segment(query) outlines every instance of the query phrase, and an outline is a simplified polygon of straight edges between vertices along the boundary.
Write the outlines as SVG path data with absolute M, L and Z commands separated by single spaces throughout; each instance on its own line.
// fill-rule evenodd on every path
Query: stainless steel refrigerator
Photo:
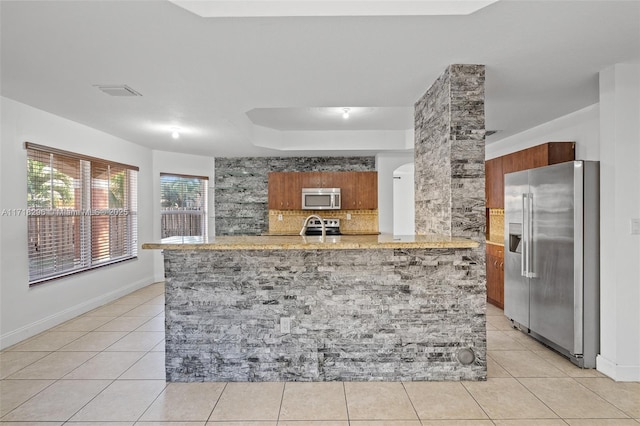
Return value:
M 599 162 L 574 161 L 519 172 L 505 174 L 505 257 L 504 312 L 516 327 L 566 356 L 578 366 L 594 369 L 596 356 L 599 351 Z

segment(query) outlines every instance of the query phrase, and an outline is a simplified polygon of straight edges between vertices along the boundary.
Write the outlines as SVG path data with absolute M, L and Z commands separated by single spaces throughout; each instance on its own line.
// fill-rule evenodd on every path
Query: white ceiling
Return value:
M 363 16 L 203 18 L 167 0 L 129 1 L 4 1 L 0 1 L 1 95 L 154 149 L 216 156 L 351 155 L 410 148 L 414 103 L 450 63 L 486 64 L 486 129 L 500 131 L 487 139 L 489 143 L 598 102 L 598 71 L 617 62 L 640 62 L 640 1 L 499 1 L 467 16 Z M 142 97 L 111 97 L 96 89 L 95 85 L 126 85 L 141 93 Z M 169 133 L 172 126 L 182 129 L 182 137 L 176 142 Z M 353 109 L 348 121 L 340 117 L 343 106 Z

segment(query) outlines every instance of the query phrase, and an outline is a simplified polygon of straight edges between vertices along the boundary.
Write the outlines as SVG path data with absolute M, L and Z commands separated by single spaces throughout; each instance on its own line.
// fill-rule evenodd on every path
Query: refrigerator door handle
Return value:
M 529 192 L 528 197 L 528 205 L 527 212 L 528 216 L 527 223 L 528 221 L 527 232 L 528 233 L 527 240 L 527 263 L 526 267 L 527 271 L 527 278 L 535 278 L 536 276 L 533 270 L 533 257 L 532 253 L 533 245 L 533 194 Z
M 527 194 L 523 193 L 522 196 L 522 237 L 521 260 L 521 276 L 527 277 L 528 275 L 526 261 L 528 257 L 528 242 L 527 219 L 528 218 L 527 209 L 528 205 L 527 200 Z

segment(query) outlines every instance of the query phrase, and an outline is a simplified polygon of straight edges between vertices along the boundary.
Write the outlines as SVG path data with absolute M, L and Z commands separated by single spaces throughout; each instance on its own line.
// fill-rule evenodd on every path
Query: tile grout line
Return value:
M 539 401 L 560 419 L 566 423 L 567 423 L 563 417 L 544 402 L 541 398 L 528 388 L 525 384 L 520 381 L 521 378 L 514 377 L 514 378 L 520 385 L 524 387 L 524 389 L 532 395 Z
M 581 387 L 593 394 L 598 398 L 610 405 L 625 415 L 629 418 L 633 420 L 635 420 L 635 418 L 624 410 L 616 405 L 616 404 L 608 400 L 597 392 L 591 389 L 577 380 L 573 377 L 570 378 Z
M 401 384 L 406 396 L 408 399 L 413 409 L 417 419 L 422 425 L 422 420 L 419 415 L 411 398 L 406 388 L 405 383 L 404 381 L 401 381 Z
M 347 424 L 350 425 L 351 425 L 351 421 L 349 411 L 348 401 L 347 396 L 346 385 L 344 381 L 342 381 L 342 385 L 344 398 L 345 405 L 347 417 Z
M 462 382 L 460 382 L 462 387 L 465 391 L 480 408 L 482 411 L 493 424 L 495 424 L 495 422 L 493 418 L 487 413 L 485 409 L 469 390 L 464 384 L 463 380 Z M 488 376 L 486 380 L 489 380 Z
M 286 382 L 283 382 L 282 392 L 281 396 L 280 403 L 277 416 L 276 423 L 277 425 L 280 421 L 280 417 L 282 409 L 283 402 L 284 398 L 284 394 L 286 389 Z
M 211 421 L 211 417 L 224 393 L 229 382 L 225 382 L 222 390 L 218 396 L 209 415 L 205 421 L 205 425 Z

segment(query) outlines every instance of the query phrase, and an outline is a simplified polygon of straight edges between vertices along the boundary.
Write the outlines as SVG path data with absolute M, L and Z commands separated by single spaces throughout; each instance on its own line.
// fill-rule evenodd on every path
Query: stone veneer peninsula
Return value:
M 397 237 L 383 235 L 327 237 L 322 243 L 321 237 L 219 237 L 209 243 L 169 240 L 156 244 L 144 244 L 143 248 L 164 250 L 166 298 L 166 380 L 180 382 L 207 381 L 260 381 L 477 380 L 486 378 L 485 343 L 476 337 L 484 334 L 484 305 L 478 303 L 478 296 L 485 291 L 471 272 L 476 261 L 469 253 L 478 243 L 468 239 L 428 236 Z M 477 357 L 469 364 L 463 364 L 458 358 L 470 348 Z M 290 322 L 290 331 L 282 326 L 282 318 Z
M 417 236 L 345 236 L 319 241 L 319 237 L 221 236 L 210 242 L 167 241 L 157 244 L 144 244 L 143 248 L 164 250 L 166 287 L 166 375 L 168 381 L 351 381 L 486 380 L 486 299 L 484 174 L 484 65 L 451 65 L 415 104 L 415 160 L 416 224 Z M 226 176 L 238 174 L 228 170 Z

